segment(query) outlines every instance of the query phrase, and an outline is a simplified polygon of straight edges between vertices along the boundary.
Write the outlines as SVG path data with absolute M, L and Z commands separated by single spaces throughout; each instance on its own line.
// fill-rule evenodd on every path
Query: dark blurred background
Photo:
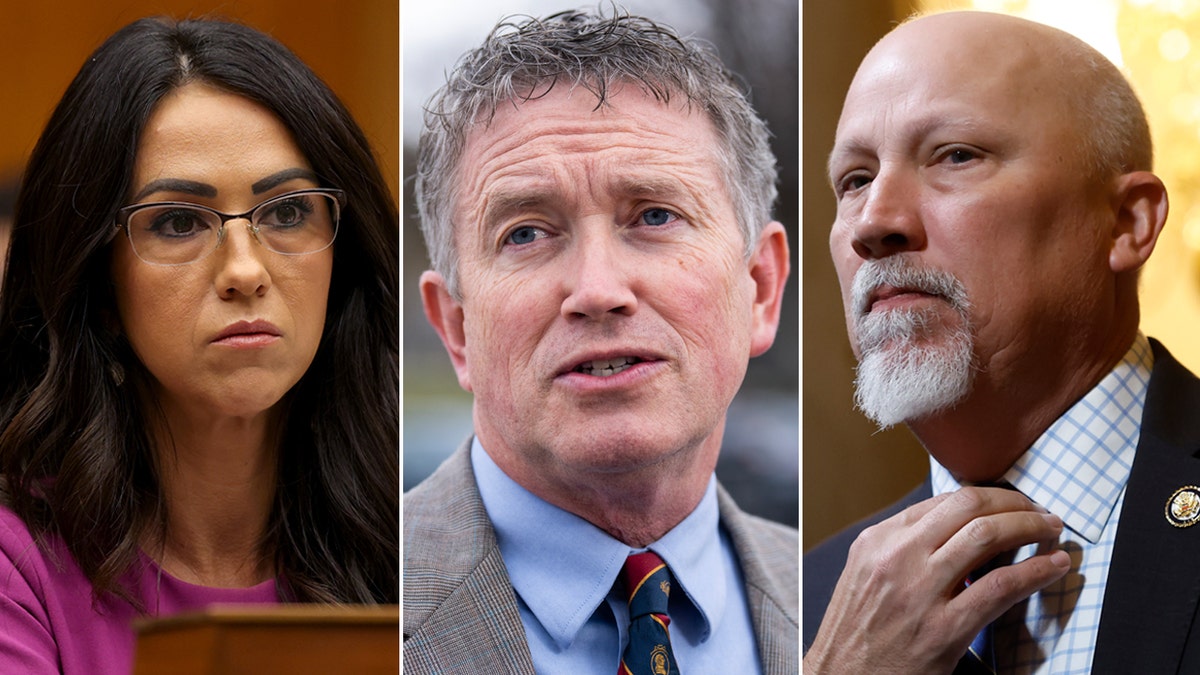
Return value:
M 780 169 L 780 198 L 774 215 L 788 229 L 793 261 L 778 338 L 770 352 L 751 361 L 745 384 L 730 409 L 718 476 L 744 509 L 785 523 L 797 525 L 799 504 L 798 343 L 799 225 L 799 21 L 797 0 L 660 0 L 656 2 L 641 0 L 621 3 L 628 11 L 668 23 L 682 33 L 696 35 L 715 44 L 724 62 L 747 81 L 755 108 L 767 119 Z M 499 19 L 515 13 L 542 17 L 574 5 L 542 0 L 516 0 L 502 3 L 447 0 L 436 2 L 414 0 L 402 3 L 404 182 L 404 485 L 407 490 L 425 477 L 471 434 L 471 397 L 460 389 L 440 342 L 424 319 L 416 280 L 428 263 L 411 196 L 411 178 L 423 104 L 461 54 L 479 43 Z

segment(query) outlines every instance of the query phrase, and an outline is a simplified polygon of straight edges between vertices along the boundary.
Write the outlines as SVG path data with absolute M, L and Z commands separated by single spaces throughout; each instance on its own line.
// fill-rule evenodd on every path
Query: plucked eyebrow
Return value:
M 152 181 L 145 186 L 133 197 L 132 202 L 137 202 L 150 195 L 159 192 L 174 192 L 209 198 L 215 198 L 218 194 L 217 188 L 207 183 L 182 179 L 167 178 Z M 315 173 L 310 170 L 301 168 L 290 168 L 270 175 L 257 181 L 251 185 L 251 189 L 254 194 L 260 194 L 291 180 L 303 178 L 310 180 L 315 183 L 319 182 Z
M 210 198 L 217 196 L 217 189 L 211 185 L 194 181 L 179 179 L 161 179 L 152 181 L 145 186 L 133 197 L 132 202 L 137 202 L 149 195 L 158 192 L 175 192 Z
M 319 184 L 319 180 L 315 173 L 310 170 L 301 168 L 291 168 L 276 173 L 259 180 L 251 185 L 252 192 L 255 194 L 260 194 L 288 181 L 301 178 L 306 179 Z

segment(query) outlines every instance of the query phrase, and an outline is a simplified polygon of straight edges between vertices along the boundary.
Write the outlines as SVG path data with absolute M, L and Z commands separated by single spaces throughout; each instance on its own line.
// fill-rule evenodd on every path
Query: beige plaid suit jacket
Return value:
M 468 442 L 446 461 L 432 476 L 404 496 L 403 668 L 406 675 L 483 673 L 532 674 L 534 670 L 514 594 L 491 525 L 479 495 L 470 463 Z M 721 521 L 730 534 L 741 564 L 764 673 L 768 675 L 799 673 L 798 603 L 799 599 L 798 534 L 794 529 L 743 513 L 721 488 L 718 493 Z

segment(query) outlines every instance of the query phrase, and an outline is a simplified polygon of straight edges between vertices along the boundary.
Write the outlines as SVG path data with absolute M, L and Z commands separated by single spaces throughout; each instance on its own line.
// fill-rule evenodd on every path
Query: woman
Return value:
M 398 599 L 398 219 L 394 204 L 361 131 L 329 90 L 289 50 L 263 34 L 233 23 L 146 19 L 120 30 L 99 48 L 70 85 L 31 156 L 18 198 L 7 274 L 0 295 L 0 476 L 0 672 L 128 672 L 133 653 L 132 617 L 179 612 L 214 602 L 396 603 Z

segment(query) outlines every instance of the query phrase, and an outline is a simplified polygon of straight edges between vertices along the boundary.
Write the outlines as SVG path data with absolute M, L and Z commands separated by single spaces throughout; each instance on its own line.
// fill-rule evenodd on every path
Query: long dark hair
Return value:
M 334 94 L 287 48 L 254 29 L 223 21 L 142 19 L 113 34 L 85 63 L 57 106 L 29 161 L 17 200 L 9 264 L 0 296 L 0 472 L 4 501 L 23 519 L 35 537 L 60 536 L 99 596 L 108 591 L 129 598 L 119 580 L 135 559 L 140 536 L 160 530 L 165 519 L 147 417 L 136 391 L 144 370 L 117 329 L 110 268 L 114 215 L 129 191 L 135 152 L 146 119 L 162 96 L 189 82 L 203 82 L 258 102 L 282 119 L 324 186 L 342 188 L 348 197 L 335 245 L 331 288 L 322 340 L 313 363 L 288 396 L 275 502 L 263 551 L 273 556 L 290 599 L 308 602 L 399 602 L 398 456 L 398 212 L 364 135 Z

